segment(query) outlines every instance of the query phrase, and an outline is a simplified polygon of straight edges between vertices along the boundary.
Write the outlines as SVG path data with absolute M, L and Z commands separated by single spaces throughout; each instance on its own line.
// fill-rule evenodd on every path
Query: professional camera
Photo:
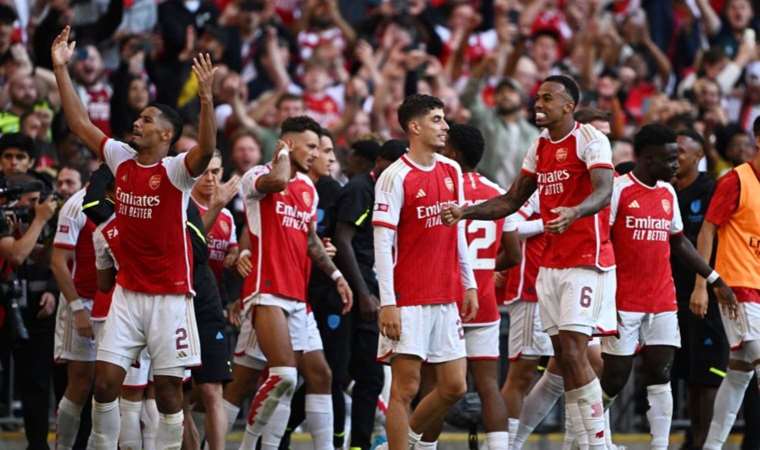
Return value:
M 0 236 L 10 234 L 14 232 L 14 227 L 18 224 L 30 224 L 34 218 L 35 210 L 33 205 L 20 205 L 19 200 L 25 193 L 37 192 L 41 193 L 40 200 L 46 200 L 50 195 L 60 201 L 60 196 L 40 180 L 32 179 L 10 183 L 4 179 L 0 179 Z M 47 229 L 41 233 L 39 241 L 43 241 L 47 239 L 52 231 Z

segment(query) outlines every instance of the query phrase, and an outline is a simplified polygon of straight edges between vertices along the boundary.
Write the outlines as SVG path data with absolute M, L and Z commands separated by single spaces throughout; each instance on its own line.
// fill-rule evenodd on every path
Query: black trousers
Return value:
M 378 334 L 377 322 L 362 321 L 356 304 L 347 315 L 341 315 L 342 304 L 338 295 L 334 288 L 317 290 L 319 295 L 310 296 L 312 306 L 323 343 L 325 356 L 332 373 L 332 389 L 334 420 L 334 447 L 341 447 L 344 442 L 345 417 L 346 413 L 343 392 L 353 379 L 350 447 L 357 447 L 366 450 L 370 449 L 378 396 L 382 390 L 384 379 L 382 365 L 376 361 Z M 292 431 L 305 419 L 305 389 L 302 385 L 294 396 L 291 406 L 291 414 L 287 430 Z M 289 447 L 289 432 L 281 443 L 280 449 Z
M 15 374 L 15 386 L 16 394 L 22 405 L 25 430 L 29 450 L 49 450 L 47 439 L 49 427 L 49 416 L 53 369 L 53 329 L 29 330 L 30 334 L 29 340 L 19 341 L 13 351 Z

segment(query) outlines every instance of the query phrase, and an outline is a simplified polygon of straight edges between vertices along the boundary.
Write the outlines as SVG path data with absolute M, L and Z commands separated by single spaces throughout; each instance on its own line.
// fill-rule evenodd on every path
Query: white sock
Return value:
M 148 398 L 143 401 L 143 407 L 141 415 L 141 421 L 143 425 L 142 433 L 143 443 L 143 450 L 156 450 L 156 437 L 158 429 L 159 415 L 157 407 L 156 400 L 152 398 Z
M 579 433 L 578 429 L 574 428 L 574 423 L 572 419 L 573 411 L 575 411 L 577 416 L 577 409 L 573 404 L 572 409 L 569 403 L 565 402 L 565 419 L 563 441 L 561 448 L 563 450 L 572 450 L 574 445 L 577 440 L 578 435 L 584 433 Z M 578 423 L 580 423 L 579 419 Z
M 509 450 L 509 433 L 504 431 L 500 431 L 498 432 L 486 432 L 486 439 L 488 450 Z
M 179 450 L 182 444 L 184 414 L 181 409 L 178 413 L 166 414 L 159 413 L 159 425 L 156 437 L 156 450 Z
M 611 437 L 612 435 L 610 421 L 610 411 L 606 410 L 604 415 L 605 423 L 605 440 L 606 446 L 608 450 L 613 450 L 617 448 L 613 443 Z
M 227 425 L 228 423 L 227 429 L 225 433 L 226 434 L 231 431 L 234 425 L 238 415 L 239 415 L 240 407 L 232 404 L 225 399 L 222 400 L 224 410 L 225 410 L 227 418 Z
M 417 443 L 421 441 L 422 437 L 422 434 L 419 434 L 415 432 L 410 428 L 409 427 L 408 436 L 408 448 L 414 448 Z
M 436 450 L 438 441 L 427 442 L 422 440 L 421 440 L 416 443 L 416 444 L 414 448 L 416 450 Z
M 564 392 L 564 382 L 561 376 L 545 371 L 542 376 L 526 397 L 524 401 L 522 410 L 520 411 L 519 424 L 516 435 L 513 438 L 513 450 L 520 450 L 533 430 L 538 426 L 549 413 Z
M 269 369 L 269 374 L 256 393 L 250 407 L 244 436 L 240 446 L 240 450 L 254 450 L 258 439 L 262 434 L 265 426 L 276 409 L 281 398 L 285 398 L 288 403 L 292 397 L 297 380 L 297 371 L 295 367 L 278 366 Z
M 713 415 L 708 434 L 703 449 L 706 450 L 720 450 L 725 442 L 730 432 L 743 399 L 745 391 L 754 373 L 735 370 L 729 368 L 724 379 L 721 383 L 715 398 Z
M 508 418 L 508 425 L 509 441 L 508 448 L 513 450 L 514 446 L 514 442 L 519 426 L 519 419 L 515 418 Z
M 138 450 L 142 448 L 142 441 L 140 419 L 142 408 L 142 401 L 136 402 L 131 401 L 121 398 L 119 401 L 119 408 L 121 417 L 120 428 L 120 432 L 118 441 L 120 449 L 131 450 Z
M 652 436 L 651 445 L 651 450 L 667 450 L 669 441 L 670 430 L 673 412 L 673 399 L 671 389 L 671 385 L 669 382 L 665 384 L 647 386 L 647 398 L 649 406 L 646 415 L 650 425 L 650 432 Z
M 71 450 L 75 442 L 79 428 L 82 409 L 84 405 L 79 405 L 69 400 L 67 397 L 63 396 L 58 406 L 56 429 L 56 448 L 60 450 Z
M 99 403 L 93 399 L 92 422 L 93 442 L 97 450 L 114 449 L 117 447 L 120 430 L 119 404 L 118 399 L 108 403 Z
M 333 450 L 333 417 L 332 396 L 329 394 L 305 394 L 305 420 L 312 437 L 315 450 Z
M 270 417 L 261 437 L 261 450 L 276 450 L 278 449 L 289 420 L 291 409 L 290 398 L 285 399 L 283 396 L 280 400 L 275 410 Z
M 193 422 L 195 426 L 199 436 L 201 444 L 201 448 L 203 448 L 203 443 L 205 439 L 205 423 L 206 413 L 204 412 L 191 410 L 191 414 Z
M 576 404 L 581 416 L 584 427 L 588 436 L 589 450 L 605 450 L 606 446 L 604 432 L 605 434 L 604 408 L 602 402 L 602 390 L 600 385 L 598 379 L 594 378 L 591 382 L 579 388 L 566 392 L 566 400 L 571 404 Z

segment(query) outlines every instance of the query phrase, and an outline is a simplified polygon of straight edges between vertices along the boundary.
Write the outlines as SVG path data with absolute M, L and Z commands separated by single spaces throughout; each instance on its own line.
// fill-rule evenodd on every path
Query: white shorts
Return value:
M 87 362 L 94 362 L 96 359 L 97 349 L 95 339 L 80 336 L 77 332 L 74 326 L 74 317 L 64 296 L 60 294 L 56 316 L 56 320 L 54 340 L 54 359 L 58 362 L 72 361 Z M 88 299 L 82 299 L 83 305 L 88 311 L 92 311 L 93 301 Z
M 138 359 L 134 361 L 132 365 L 128 368 L 122 385 L 125 387 L 134 388 L 146 387 L 152 379 L 151 374 L 151 361 L 146 347 L 140 353 Z M 97 345 L 101 343 L 105 322 L 105 320 L 93 320 L 93 328 Z
M 255 304 L 263 305 L 278 306 L 285 310 L 288 320 L 289 332 L 294 351 L 301 351 L 305 353 L 323 350 L 321 338 L 313 312 L 306 312 L 306 303 L 297 302 L 267 294 L 262 294 L 257 297 L 269 297 Z M 254 302 L 249 302 L 241 313 L 241 328 L 233 355 L 233 363 L 256 370 L 264 370 L 267 360 L 258 344 L 253 324 L 252 313 Z M 303 323 L 302 315 L 305 320 L 305 326 Z
M 499 346 L 500 320 L 494 323 L 481 325 L 464 326 L 464 333 L 467 360 L 498 360 L 500 356 Z
M 191 297 L 183 295 L 152 295 L 130 291 L 117 285 L 113 293 L 112 303 L 105 324 L 101 343 L 98 349 L 97 359 L 120 366 L 126 371 L 139 356 L 141 351 L 146 348 L 150 356 L 152 368 L 155 374 L 182 377 L 185 368 L 201 365 L 200 346 L 194 310 Z
M 464 332 L 456 303 L 445 304 L 404 306 L 399 307 L 401 324 L 401 335 L 398 341 L 391 340 L 380 334 L 378 345 L 378 361 L 389 363 L 393 357 L 400 354 L 417 356 L 429 363 L 442 363 L 466 357 L 466 349 L 464 337 Z
M 653 313 L 618 311 L 619 318 L 618 327 L 619 336 L 606 336 L 602 338 L 602 353 L 619 356 L 628 356 L 636 354 L 639 348 L 656 345 L 680 348 L 681 340 L 677 315 L 676 311 Z
M 552 343 L 550 337 L 544 330 L 541 321 L 538 302 L 517 301 L 507 305 L 507 311 L 510 317 L 509 330 L 508 357 L 510 361 L 514 361 L 522 357 L 554 356 Z
M 545 330 L 550 336 L 556 335 L 561 331 L 571 331 L 590 335 L 612 335 L 616 329 L 616 309 L 615 305 L 616 275 L 614 269 L 602 272 L 589 268 L 581 267 L 562 269 L 556 269 L 541 267 L 538 273 L 536 288 L 539 300 L 541 321 Z
M 745 342 L 760 339 L 760 304 L 752 302 L 743 302 L 738 304 L 737 320 L 731 320 L 724 312 L 723 307 L 719 308 L 727 339 L 731 349 L 734 350 L 741 347 L 742 342 Z

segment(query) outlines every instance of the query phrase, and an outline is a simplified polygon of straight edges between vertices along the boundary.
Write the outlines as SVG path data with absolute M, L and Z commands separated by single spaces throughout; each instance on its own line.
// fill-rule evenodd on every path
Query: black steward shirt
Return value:
M 334 208 L 336 199 L 341 187 L 339 183 L 328 175 L 320 178 L 315 185 L 319 199 L 317 209 L 317 235 L 321 238 L 329 237 L 330 239 L 334 234 Z M 321 292 L 314 291 L 314 289 L 334 288 L 335 282 L 330 279 L 329 274 L 324 274 L 320 268 L 313 265 L 309 283 L 310 299 L 316 296 L 321 296 Z
M 375 284 L 373 238 L 373 228 L 371 222 L 374 203 L 374 191 L 376 179 L 373 173 L 365 173 L 353 177 L 340 191 L 335 208 L 335 220 L 352 224 L 356 229 L 356 233 L 352 241 L 352 245 L 356 258 L 365 281 L 371 286 Z
M 689 187 L 677 192 L 677 196 L 684 227 L 684 235 L 696 246 L 697 238 L 701 227 L 715 187 L 715 182 L 708 174 L 701 172 L 696 180 Z M 671 263 L 677 298 L 679 305 L 688 307 L 689 300 L 694 287 L 696 273 L 677 258 L 671 256 Z

